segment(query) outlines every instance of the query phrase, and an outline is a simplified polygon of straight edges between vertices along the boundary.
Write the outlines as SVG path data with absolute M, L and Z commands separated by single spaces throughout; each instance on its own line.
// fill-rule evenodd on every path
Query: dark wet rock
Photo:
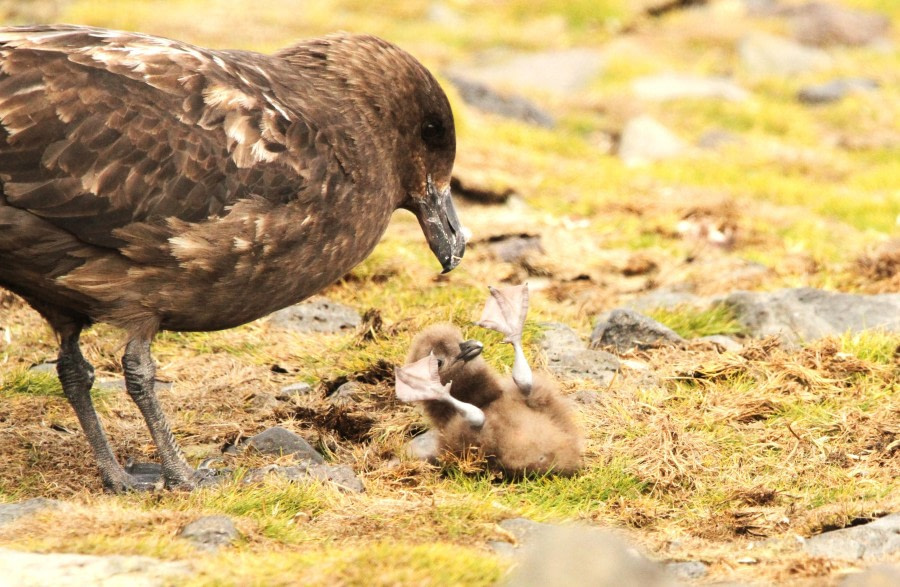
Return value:
M 492 90 L 489 86 L 479 82 L 470 80 L 460 75 L 449 75 L 448 79 L 456 89 L 464 102 L 481 111 L 517 120 L 545 128 L 552 128 L 556 125 L 554 118 L 529 100 L 520 96 L 502 94 Z
M 697 98 L 718 99 L 730 101 L 743 101 L 749 98 L 749 92 L 727 78 L 717 77 L 707 77 L 691 75 L 670 73 L 641 77 L 632 82 L 632 90 L 637 97 L 644 100 L 664 101 L 687 98 Z
M 189 563 L 164 561 L 148 557 L 136 556 L 100 556 L 76 554 L 40 554 L 0 548 L 0 568 L 3 574 L 0 584 L 21 587 L 35 587 L 81 585 L 127 585 L 135 587 L 158 587 L 182 583 L 191 570 Z
M 354 309 L 342 304 L 321 297 L 317 297 L 275 312 L 269 317 L 269 324 L 282 328 L 299 332 L 336 333 L 354 330 L 361 323 L 361 317 Z
M 270 465 L 249 471 L 244 481 L 250 483 L 259 481 L 271 474 L 277 475 L 293 482 L 306 482 L 315 481 L 333 484 L 340 490 L 351 493 L 362 493 L 366 491 L 364 485 L 354 472 L 351 467 L 344 465 L 331 465 L 323 463 L 301 462 L 296 465 L 286 466 Z
M 468 170 L 463 167 L 456 167 L 451 180 L 451 189 L 454 197 L 460 197 L 480 204 L 505 204 L 515 195 L 515 190 L 512 186 L 504 184 L 498 184 L 481 173 Z
M 573 48 L 524 54 L 486 55 L 482 56 L 481 63 L 463 67 L 456 67 L 448 73 L 453 76 L 459 76 L 488 85 L 493 88 L 518 90 L 523 93 L 532 93 L 545 94 L 549 93 L 566 94 L 583 89 L 603 70 L 604 58 L 599 51 L 587 48 Z
M 644 315 L 629 309 L 616 309 L 599 316 L 591 335 L 591 348 L 613 347 L 620 353 L 634 348 L 643 349 L 659 345 L 682 343 L 685 340 L 669 328 Z
M 840 100 L 852 93 L 870 91 L 877 89 L 879 85 L 877 81 L 867 78 L 840 78 L 825 83 L 803 87 L 798 93 L 798 100 L 803 103 L 808 104 L 821 104 L 835 102 Z
M 17 503 L 12 503 L 0 504 L 0 526 L 11 523 L 21 518 L 31 516 L 42 511 L 58 509 L 64 506 L 64 503 L 59 501 L 45 498 L 33 498 Z
M 804 550 L 810 555 L 833 559 L 853 561 L 863 559 L 877 559 L 900 554 L 900 513 L 895 513 L 865 524 L 827 532 L 809 538 L 804 545 Z
M 292 398 L 300 396 L 305 396 L 314 392 L 313 388 L 310 384 L 303 382 L 299 382 L 282 387 L 276 395 L 276 399 L 283 401 L 290 401 Z
M 160 463 L 148 462 L 135 462 L 130 458 L 124 466 L 125 470 L 135 479 L 139 486 L 147 488 L 154 487 L 162 488 L 164 481 L 162 467 Z
M 896 565 L 882 564 L 871 567 L 863 571 L 847 575 L 839 585 L 842 587 L 897 587 L 900 583 L 900 566 Z
M 407 447 L 407 454 L 412 458 L 436 464 L 438 460 L 439 441 L 437 431 L 433 429 L 425 432 L 417 436 L 410 441 Z
M 498 259 L 505 262 L 516 263 L 533 254 L 544 254 L 540 235 L 535 235 L 524 233 L 519 234 L 491 236 L 486 242 L 486 246 L 493 256 Z
M 628 121 L 622 131 L 617 152 L 620 159 L 627 165 L 638 165 L 660 160 L 673 158 L 684 154 L 687 149 L 687 144 L 664 126 L 649 116 L 642 115 Z
M 674 580 L 668 576 L 662 566 L 648 559 L 619 537 L 609 532 L 578 526 L 551 526 L 535 532 L 512 574 L 505 584 L 517 587 L 543 587 L 547 585 L 564 585 L 568 587 L 623 586 L 631 585 L 647 587 L 675 586 Z
M 682 562 L 670 562 L 665 565 L 669 575 L 677 579 L 684 580 L 695 580 L 700 579 L 706 576 L 708 572 L 708 567 L 705 563 L 698 561 L 684 561 Z
M 189 541 L 198 547 L 205 550 L 214 551 L 223 546 L 230 544 L 241 536 L 230 517 L 222 515 L 210 515 L 201 517 L 189 523 L 180 531 L 179 536 Z
M 588 348 L 573 329 L 564 324 L 558 323 L 543 323 L 540 343 L 547 359 L 547 369 L 560 377 L 590 379 L 605 388 L 611 381 L 615 373 L 620 367 L 619 360 L 613 355 L 605 351 Z
M 832 58 L 822 50 L 801 45 L 788 39 L 765 33 L 756 32 L 745 37 L 739 42 L 738 51 L 742 62 L 745 68 L 752 73 L 762 75 L 773 75 L 788 76 L 810 71 L 816 71 L 829 68 L 832 64 Z
M 820 46 L 840 45 L 859 46 L 866 45 L 884 37 L 889 32 L 890 22 L 887 16 L 869 11 L 846 8 L 833 3 L 819 2 L 810 2 L 791 9 L 787 12 L 790 16 L 794 37 L 804 44 Z
M 868 295 L 840 293 L 810 288 L 798 288 L 767 292 L 735 292 L 720 300 L 735 312 L 737 319 L 751 336 L 758 337 L 777 335 L 787 344 L 795 344 L 828 336 L 839 336 L 847 332 L 856 333 L 871 329 L 880 329 L 891 332 L 900 332 L 900 294 L 888 294 Z
M 246 440 L 241 446 L 248 449 L 253 449 L 263 454 L 282 455 L 293 455 L 298 461 L 310 461 L 314 463 L 324 463 L 324 457 L 319 453 L 302 437 L 282 427 L 277 426 L 268 429 Z

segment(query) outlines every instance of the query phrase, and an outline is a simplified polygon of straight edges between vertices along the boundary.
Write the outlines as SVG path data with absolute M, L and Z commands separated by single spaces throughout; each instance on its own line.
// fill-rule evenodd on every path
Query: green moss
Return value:
M 649 313 L 650 317 L 667 326 L 683 337 L 688 339 L 717 334 L 729 335 L 743 333 L 743 328 L 736 318 L 734 311 L 726 305 L 717 304 L 707 308 L 698 308 L 691 306 L 681 306 L 673 308 L 658 308 Z

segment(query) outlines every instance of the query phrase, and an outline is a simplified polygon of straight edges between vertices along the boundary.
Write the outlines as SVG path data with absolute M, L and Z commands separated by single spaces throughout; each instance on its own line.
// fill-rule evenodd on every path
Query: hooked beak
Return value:
M 465 251 L 465 238 L 462 233 L 461 226 L 453 205 L 449 186 L 440 192 L 436 187 L 431 176 L 427 176 L 425 197 L 421 200 L 416 200 L 408 207 L 416 216 L 432 251 L 443 267 L 442 273 L 447 273 L 458 265 Z
M 468 340 L 459 344 L 460 352 L 455 358 L 455 360 L 462 360 L 467 362 L 475 358 L 480 355 L 483 349 L 483 344 L 476 340 Z

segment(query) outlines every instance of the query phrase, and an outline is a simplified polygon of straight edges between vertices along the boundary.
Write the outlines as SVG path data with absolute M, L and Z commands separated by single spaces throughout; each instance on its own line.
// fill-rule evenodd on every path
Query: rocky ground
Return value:
M 269 50 L 301 37 L 341 28 L 379 33 L 410 49 L 443 77 L 458 119 L 459 151 L 453 187 L 472 240 L 460 269 L 439 277 L 413 218 L 399 215 L 374 255 L 320 297 L 243 327 L 219 333 L 162 334 L 155 343 L 160 394 L 191 461 L 217 472 L 223 483 L 188 494 L 162 491 L 126 496 L 103 496 L 84 438 L 52 375 L 56 343 L 37 315 L 11 294 L 0 297 L 0 584 L 491 584 L 700 584 L 891 585 L 900 582 L 900 72 L 898 7 L 889 1 L 710 0 L 705 2 L 415 2 L 388 6 L 376 15 L 357 2 L 320 1 L 298 10 L 289 2 L 229 2 L 229 11 L 196 1 L 166 3 L 159 0 L 109 7 L 87 2 L 1 3 L 6 19 L 81 22 L 165 34 L 212 45 Z M 409 453 L 428 428 L 421 414 L 393 398 L 393 374 L 414 335 L 428 324 L 450 320 L 485 343 L 485 356 L 499 371 L 509 371 L 513 356 L 500 337 L 474 326 L 490 285 L 523 283 L 533 291 L 525 349 L 535 368 L 551 372 L 574 407 L 586 438 L 586 467 L 576 477 L 503 481 L 469 460 L 430 466 Z M 101 325 L 85 335 L 85 352 L 99 372 L 95 396 L 119 459 L 152 463 L 155 455 L 136 410 L 121 391 L 121 334 Z M 137 473 L 153 478 L 156 468 L 135 465 Z

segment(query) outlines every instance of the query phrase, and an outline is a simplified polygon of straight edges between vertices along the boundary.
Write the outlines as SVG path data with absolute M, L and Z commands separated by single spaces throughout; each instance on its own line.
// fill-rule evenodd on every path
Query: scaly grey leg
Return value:
M 123 365 L 127 391 L 143 415 L 160 457 L 166 486 L 192 489 L 195 485 L 195 471 L 189 466 L 176 442 L 156 396 L 154 388 L 155 365 L 150 352 L 150 340 L 133 339 L 128 342 L 123 359 Z
M 94 454 L 99 467 L 103 484 L 107 490 L 118 493 L 137 488 L 136 482 L 120 465 L 113 454 L 107 438 L 91 400 L 90 391 L 94 381 L 94 370 L 81 353 L 79 343 L 81 328 L 72 326 L 67 332 L 60 332 L 61 343 L 57 366 L 57 372 L 65 395 L 74 410 Z

